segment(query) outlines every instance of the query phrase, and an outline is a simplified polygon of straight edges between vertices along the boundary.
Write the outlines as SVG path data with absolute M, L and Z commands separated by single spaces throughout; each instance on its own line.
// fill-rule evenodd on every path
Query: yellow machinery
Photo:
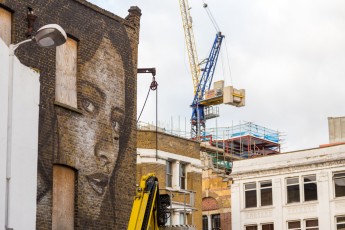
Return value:
M 157 230 L 164 226 L 167 220 L 169 212 L 167 208 L 170 204 L 170 199 L 169 195 L 165 194 L 160 195 L 159 192 L 158 180 L 155 174 L 151 173 L 142 177 L 138 188 L 137 189 L 129 222 L 128 226 L 128 230 Z

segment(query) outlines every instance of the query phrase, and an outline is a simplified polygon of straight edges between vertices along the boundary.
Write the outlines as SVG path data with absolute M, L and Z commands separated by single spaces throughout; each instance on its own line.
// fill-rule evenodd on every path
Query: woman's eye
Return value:
M 95 109 L 95 107 L 93 103 L 88 100 L 86 100 L 83 102 L 83 106 L 85 110 L 91 113 L 93 113 Z

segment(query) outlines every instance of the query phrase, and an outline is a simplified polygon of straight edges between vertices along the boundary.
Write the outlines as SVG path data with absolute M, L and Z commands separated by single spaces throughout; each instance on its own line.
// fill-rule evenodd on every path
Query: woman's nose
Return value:
M 115 159 L 115 154 L 114 152 L 115 150 L 112 143 L 106 143 L 109 141 L 100 141 L 102 142 L 98 142 L 95 147 L 95 155 L 100 164 L 100 166 L 106 166 L 110 164 L 113 164 Z

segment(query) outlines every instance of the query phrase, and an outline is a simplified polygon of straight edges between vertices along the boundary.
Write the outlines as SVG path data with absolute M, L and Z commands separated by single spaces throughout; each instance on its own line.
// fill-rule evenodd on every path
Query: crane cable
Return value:
M 212 23 L 216 31 L 216 32 L 220 32 L 219 26 L 218 25 L 214 17 L 213 16 L 213 15 L 208 6 L 208 4 L 207 4 L 202 0 L 203 2 L 203 8 L 204 6 L 206 13 L 207 11 L 208 16 Z
M 220 29 L 210 9 L 209 8 L 208 4 L 203 0 L 202 0 L 203 4 L 203 8 L 204 6 L 206 13 L 207 11 L 208 16 L 216 31 L 216 32 L 220 32 Z M 227 40 L 225 39 L 226 56 L 229 69 L 229 72 L 231 85 L 233 85 L 232 75 L 231 72 L 230 61 L 228 53 Z M 221 54 L 221 59 L 223 59 L 223 57 Z M 225 72 L 224 69 L 223 67 L 223 72 Z
M 157 90 L 158 84 L 156 81 L 154 76 L 153 75 L 152 81 L 149 88 L 144 104 L 142 108 L 139 116 L 137 120 L 137 124 L 139 121 L 141 116 L 146 105 L 147 100 L 149 95 L 152 89 L 152 91 L 153 91 Z M 156 99 L 156 111 L 157 109 L 157 97 Z

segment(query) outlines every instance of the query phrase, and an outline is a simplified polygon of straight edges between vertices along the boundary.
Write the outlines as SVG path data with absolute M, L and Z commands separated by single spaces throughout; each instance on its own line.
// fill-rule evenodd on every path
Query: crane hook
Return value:
M 155 90 L 157 89 L 158 85 L 158 84 L 155 79 L 155 78 L 154 76 L 150 85 L 150 89 L 154 91 Z

